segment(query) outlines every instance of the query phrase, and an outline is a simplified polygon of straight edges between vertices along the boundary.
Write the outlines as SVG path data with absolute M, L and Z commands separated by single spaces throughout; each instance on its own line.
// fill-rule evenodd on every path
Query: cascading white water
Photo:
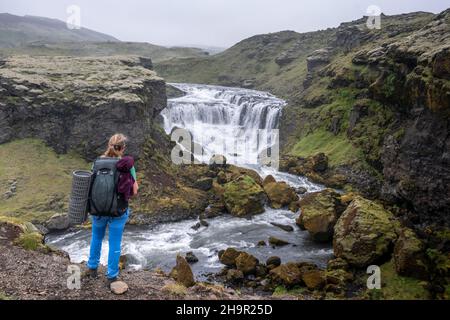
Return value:
M 270 136 L 276 137 L 281 112 L 285 102 L 268 93 L 253 90 L 215 86 L 184 84 L 170 84 L 185 92 L 185 96 L 169 100 L 168 107 L 161 112 L 164 122 L 164 129 L 169 135 L 175 127 L 186 129 L 192 133 L 193 140 L 203 147 L 203 154 L 196 154 L 196 158 L 202 162 L 207 162 L 213 154 L 221 154 L 225 155 L 229 163 L 241 165 L 258 164 L 258 154 L 271 145 L 267 142 Z
M 295 225 L 296 214 L 284 209 L 274 209 L 267 207 L 266 212 L 248 219 L 237 218 L 227 214 L 208 220 L 210 226 L 194 230 L 190 227 L 197 221 L 193 220 L 171 223 L 166 223 L 151 227 L 135 227 L 127 226 L 123 238 L 123 253 L 128 255 L 129 261 L 134 268 L 154 268 L 159 267 L 167 271 L 174 265 L 176 254 L 191 251 L 199 258 L 199 262 L 192 266 L 194 272 L 200 280 L 204 274 L 217 271 L 222 267 L 217 258 L 218 251 L 231 246 L 249 252 L 262 261 L 271 256 L 280 256 L 283 262 L 292 261 L 311 261 L 323 266 L 332 255 L 332 250 L 329 245 L 319 244 L 312 242 L 307 232 L 299 230 Z M 221 153 L 223 143 L 232 143 L 237 135 L 245 135 L 252 143 L 256 143 L 255 133 L 257 129 L 277 129 L 284 102 L 270 94 L 252 90 L 214 86 L 187 84 L 172 84 L 176 87 L 185 92 L 186 96 L 168 100 L 168 106 L 162 113 L 166 132 L 170 133 L 174 127 L 185 128 L 191 132 L 195 141 L 201 141 L 205 152 L 199 159 L 206 162 L 213 153 Z M 253 164 L 257 156 L 256 154 L 268 145 L 263 143 L 250 153 L 231 152 L 226 154 L 228 160 L 243 166 L 248 166 L 258 171 L 263 177 L 271 173 L 277 180 L 285 181 L 293 187 L 306 187 L 309 192 L 321 190 L 322 187 L 309 181 L 305 178 L 283 173 L 272 168 Z M 61 235 L 51 235 L 47 237 L 48 242 L 68 252 L 73 262 L 80 262 L 88 258 L 90 234 L 88 230 L 80 230 L 75 232 Z M 267 240 L 269 236 L 279 237 L 293 244 L 275 249 L 269 246 L 260 247 L 256 245 L 259 240 Z M 286 232 L 272 225 L 272 221 L 296 227 L 294 232 Z M 107 260 L 107 239 L 104 240 L 101 260 L 104 265 Z

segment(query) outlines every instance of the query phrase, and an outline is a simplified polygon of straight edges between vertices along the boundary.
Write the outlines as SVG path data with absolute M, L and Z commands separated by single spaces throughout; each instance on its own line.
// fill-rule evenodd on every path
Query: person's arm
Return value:
M 135 182 L 134 181 L 133 190 L 133 195 L 137 195 L 139 187 L 137 181 L 137 176 L 136 171 L 134 165 L 130 170 L 130 174 L 131 174 Z

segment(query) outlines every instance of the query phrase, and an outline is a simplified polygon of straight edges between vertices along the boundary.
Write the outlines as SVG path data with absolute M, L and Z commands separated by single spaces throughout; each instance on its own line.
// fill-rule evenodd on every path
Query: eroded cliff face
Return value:
M 145 58 L 133 57 L 82 58 L 64 57 L 44 57 L 16 56 L 0 61 L 0 144 L 11 140 L 31 137 L 43 139 L 59 153 L 75 151 L 90 160 L 103 153 L 109 137 L 116 132 L 122 132 L 130 138 L 130 142 L 128 152 L 136 157 L 140 156 L 145 139 L 153 134 L 155 118 L 166 105 L 165 82 L 151 70 L 151 61 Z
M 347 184 L 369 197 L 381 198 L 400 205 L 415 212 L 414 223 L 430 221 L 449 224 L 450 198 L 450 15 L 450 9 L 435 16 L 419 13 L 387 18 L 379 31 L 366 29 L 362 20 L 340 26 L 330 46 L 313 52 L 308 58 L 308 73 L 298 94 L 291 97 L 290 104 L 283 116 L 285 126 L 281 128 L 285 155 L 306 156 L 315 151 L 327 154 L 333 162 L 327 175 L 341 178 L 342 185 Z

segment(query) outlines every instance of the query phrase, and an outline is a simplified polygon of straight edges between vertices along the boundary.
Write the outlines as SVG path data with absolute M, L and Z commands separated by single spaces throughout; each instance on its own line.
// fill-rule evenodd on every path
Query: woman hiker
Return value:
M 128 199 L 137 194 L 138 187 L 133 158 L 128 156 L 124 157 L 124 153 L 126 148 L 127 137 L 122 134 L 115 134 L 110 139 L 106 151 L 101 157 L 115 158 L 119 159 L 116 166 L 118 173 L 120 176 L 117 187 L 117 191 L 125 202 L 126 206 L 122 215 L 116 217 L 91 215 L 92 225 L 92 237 L 90 247 L 89 259 L 87 263 L 88 270 L 87 275 L 94 278 L 97 278 L 97 270 L 100 260 L 102 244 L 107 226 L 109 227 L 109 244 L 108 263 L 106 276 L 109 283 L 116 281 L 119 274 L 119 261 L 121 253 L 121 242 L 124 228 L 129 216 Z

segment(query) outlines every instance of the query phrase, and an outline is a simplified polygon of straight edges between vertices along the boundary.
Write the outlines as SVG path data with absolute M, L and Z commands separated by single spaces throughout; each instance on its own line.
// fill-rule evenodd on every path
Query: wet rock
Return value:
M 424 250 L 424 244 L 418 238 L 412 230 L 406 228 L 402 230 L 394 248 L 394 263 L 396 271 L 399 275 L 407 276 L 425 280 L 428 278 L 428 270 Z
M 281 284 L 287 287 L 292 287 L 301 283 L 302 283 L 302 275 L 300 270 L 297 265 L 298 264 L 293 263 L 286 263 L 288 264 L 283 264 L 269 271 L 269 273 L 273 282 L 277 284 Z
M 223 264 L 229 266 L 236 266 L 236 260 L 238 256 L 242 253 L 234 248 L 227 248 L 225 251 L 221 252 L 219 252 L 219 261 Z
M 281 261 L 280 257 L 276 256 L 272 256 L 270 257 L 266 260 L 266 264 L 267 266 L 271 265 L 277 267 L 281 265 Z
M 241 271 L 246 275 L 253 274 L 256 272 L 256 268 L 259 263 L 258 259 L 257 259 L 253 256 L 245 252 L 241 252 L 239 256 L 236 258 L 235 262 L 237 269 Z
M 202 226 L 200 222 L 198 222 L 192 226 L 191 225 L 191 229 L 195 230 L 196 231 L 202 227 L 200 226 Z
M 380 205 L 357 195 L 341 216 L 335 226 L 334 231 L 333 247 L 335 256 L 344 259 L 351 265 L 358 267 L 365 267 L 389 254 L 393 244 L 397 237 L 395 230 L 398 225 L 391 212 L 387 211 Z
M 269 239 L 269 243 L 273 246 L 284 246 L 289 244 L 290 243 L 286 241 L 272 236 Z
M 308 270 L 310 271 L 305 271 L 302 275 L 302 279 L 308 289 L 313 290 L 317 290 L 321 289 L 325 286 L 326 282 L 326 277 L 324 272 L 320 270 Z
M 195 283 L 195 282 L 193 274 L 191 268 L 185 258 L 180 255 L 177 255 L 176 262 L 176 266 L 172 269 L 171 276 L 179 283 L 185 286 L 186 287 L 190 287 L 196 284 Z
M 264 184 L 264 190 L 269 198 L 271 207 L 278 209 L 288 205 L 292 202 L 297 201 L 298 197 L 293 188 L 289 186 L 286 182 L 273 182 Z
M 213 179 L 209 177 L 205 177 L 207 178 L 202 178 L 198 180 L 194 183 L 194 187 L 201 190 L 206 191 L 210 190 L 212 187 Z
M 51 231 L 56 231 L 65 230 L 69 228 L 70 224 L 70 222 L 67 214 L 55 214 L 47 221 L 45 225 L 48 230 Z
M 330 241 L 333 237 L 334 227 L 342 210 L 340 202 L 340 195 L 331 189 L 327 189 L 322 191 L 308 194 L 299 201 L 301 213 L 296 222 L 299 227 L 307 230 L 315 241 L 324 242 Z
M 276 183 L 276 182 L 275 178 L 271 175 L 269 175 L 265 177 L 263 181 L 263 186 L 264 186 L 270 183 Z
M 121 295 L 127 292 L 128 290 L 128 286 L 125 282 L 121 281 L 115 281 L 110 284 L 110 288 L 111 292 L 117 295 Z
M 255 182 L 256 181 L 249 176 L 245 175 L 239 177 L 235 180 L 224 185 L 224 202 L 227 209 L 231 214 L 238 217 L 261 213 L 265 211 L 264 206 L 267 201 L 267 197 L 260 185 Z
M 188 263 L 191 264 L 198 262 L 199 260 L 196 255 L 193 252 L 189 251 L 191 252 L 187 252 L 185 258 Z
M 295 187 L 295 192 L 298 194 L 305 194 L 308 190 L 304 187 L 297 187 L 296 189 Z
M 281 224 L 273 222 L 271 222 L 272 225 L 281 229 L 287 232 L 291 232 L 295 230 L 294 229 L 292 226 L 288 225 Z
M 228 282 L 235 283 L 239 283 L 243 281 L 244 277 L 244 273 L 240 270 L 232 269 L 227 270 L 226 279 Z
M 257 244 L 258 248 L 259 247 L 267 246 L 266 242 L 264 240 L 260 240 Z
M 349 266 L 347 262 L 344 259 L 340 258 L 336 258 L 328 261 L 327 266 L 327 270 L 336 270 L 340 269 L 344 270 L 348 270 Z
M 200 223 L 201 226 L 208 227 L 209 225 L 209 223 L 205 220 L 201 219 L 199 223 Z

